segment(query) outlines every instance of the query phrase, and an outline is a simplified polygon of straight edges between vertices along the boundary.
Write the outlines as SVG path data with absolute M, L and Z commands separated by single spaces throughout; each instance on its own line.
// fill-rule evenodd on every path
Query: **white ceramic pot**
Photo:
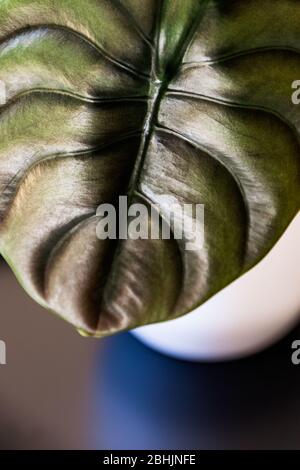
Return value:
M 203 305 L 187 315 L 177 319 L 143 327 L 133 330 L 133 334 L 147 345 L 160 352 L 175 358 L 196 361 L 215 361 L 239 358 L 260 351 L 284 336 L 300 319 L 300 212 L 271 251 L 258 265 L 224 289 Z

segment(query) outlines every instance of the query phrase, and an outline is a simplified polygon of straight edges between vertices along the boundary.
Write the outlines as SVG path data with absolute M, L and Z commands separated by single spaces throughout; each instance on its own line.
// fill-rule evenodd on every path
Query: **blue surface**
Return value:
M 95 449 L 219 449 L 300 448 L 300 367 L 291 364 L 291 344 L 294 339 L 300 338 L 299 328 L 282 342 L 265 352 L 248 359 L 229 363 L 209 364 L 197 364 L 173 360 L 156 353 L 146 347 L 128 333 L 102 340 L 98 355 L 95 359 L 95 374 L 91 402 L 92 442 Z

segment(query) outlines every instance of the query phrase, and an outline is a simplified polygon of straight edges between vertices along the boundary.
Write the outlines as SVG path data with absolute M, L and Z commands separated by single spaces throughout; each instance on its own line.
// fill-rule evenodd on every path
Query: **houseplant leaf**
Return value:
M 299 110 L 291 101 L 291 83 L 300 77 L 300 3 L 295 0 L 142 0 L 5 0 L 0 3 L 0 80 L 5 86 L 7 101 L 0 107 L 0 250 L 27 291 L 40 304 L 61 316 L 88 334 L 102 336 L 141 325 L 174 318 L 191 311 L 260 261 L 274 245 L 300 208 Z M 158 205 L 161 219 L 167 217 L 171 201 L 183 204 L 205 204 L 205 245 L 194 252 L 183 249 L 188 233 L 181 240 L 98 240 L 96 208 L 102 203 L 116 203 L 121 194 L 128 195 L 129 203 L 142 202 L 148 206 Z

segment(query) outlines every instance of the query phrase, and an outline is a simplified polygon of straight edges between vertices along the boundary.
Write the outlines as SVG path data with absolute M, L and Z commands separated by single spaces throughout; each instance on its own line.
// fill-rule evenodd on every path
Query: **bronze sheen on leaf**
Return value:
M 300 110 L 291 100 L 293 82 L 300 79 L 300 2 L 295 0 L 6 0 L 0 3 L 0 82 L 5 90 L 5 99 L 0 104 L 0 249 L 27 292 L 44 307 L 59 315 L 88 335 L 104 336 L 141 325 L 175 318 L 193 310 L 260 261 L 276 243 L 300 209 Z M 131 203 L 142 202 L 150 208 L 156 204 L 161 219 L 168 217 L 169 205 L 161 196 L 168 194 L 177 204 L 203 204 L 205 208 L 205 243 L 193 252 L 184 249 L 187 240 L 142 239 L 100 240 L 96 238 L 97 206 L 105 203 L 116 204 L 120 195 L 126 195 Z

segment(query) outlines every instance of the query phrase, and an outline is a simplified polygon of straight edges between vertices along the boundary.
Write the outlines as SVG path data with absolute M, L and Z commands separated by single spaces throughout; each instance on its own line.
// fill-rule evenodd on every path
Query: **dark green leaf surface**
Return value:
M 8 102 L 0 108 L 0 241 L 1 251 L 27 292 L 40 304 L 71 322 L 78 329 L 92 335 L 102 336 L 144 324 L 170 319 L 191 311 L 260 261 L 277 241 L 300 209 L 300 108 L 291 103 L 292 82 L 300 77 L 300 2 L 295 0 L 5 0 L 0 2 L 0 80 L 6 84 Z M 116 203 L 121 194 L 128 194 L 130 202 L 144 202 L 150 207 L 158 203 L 161 218 L 167 217 L 171 202 L 205 204 L 205 246 L 193 252 L 183 249 L 189 234 L 185 232 L 183 240 L 141 240 L 99 241 L 96 236 L 96 209 L 102 203 Z

